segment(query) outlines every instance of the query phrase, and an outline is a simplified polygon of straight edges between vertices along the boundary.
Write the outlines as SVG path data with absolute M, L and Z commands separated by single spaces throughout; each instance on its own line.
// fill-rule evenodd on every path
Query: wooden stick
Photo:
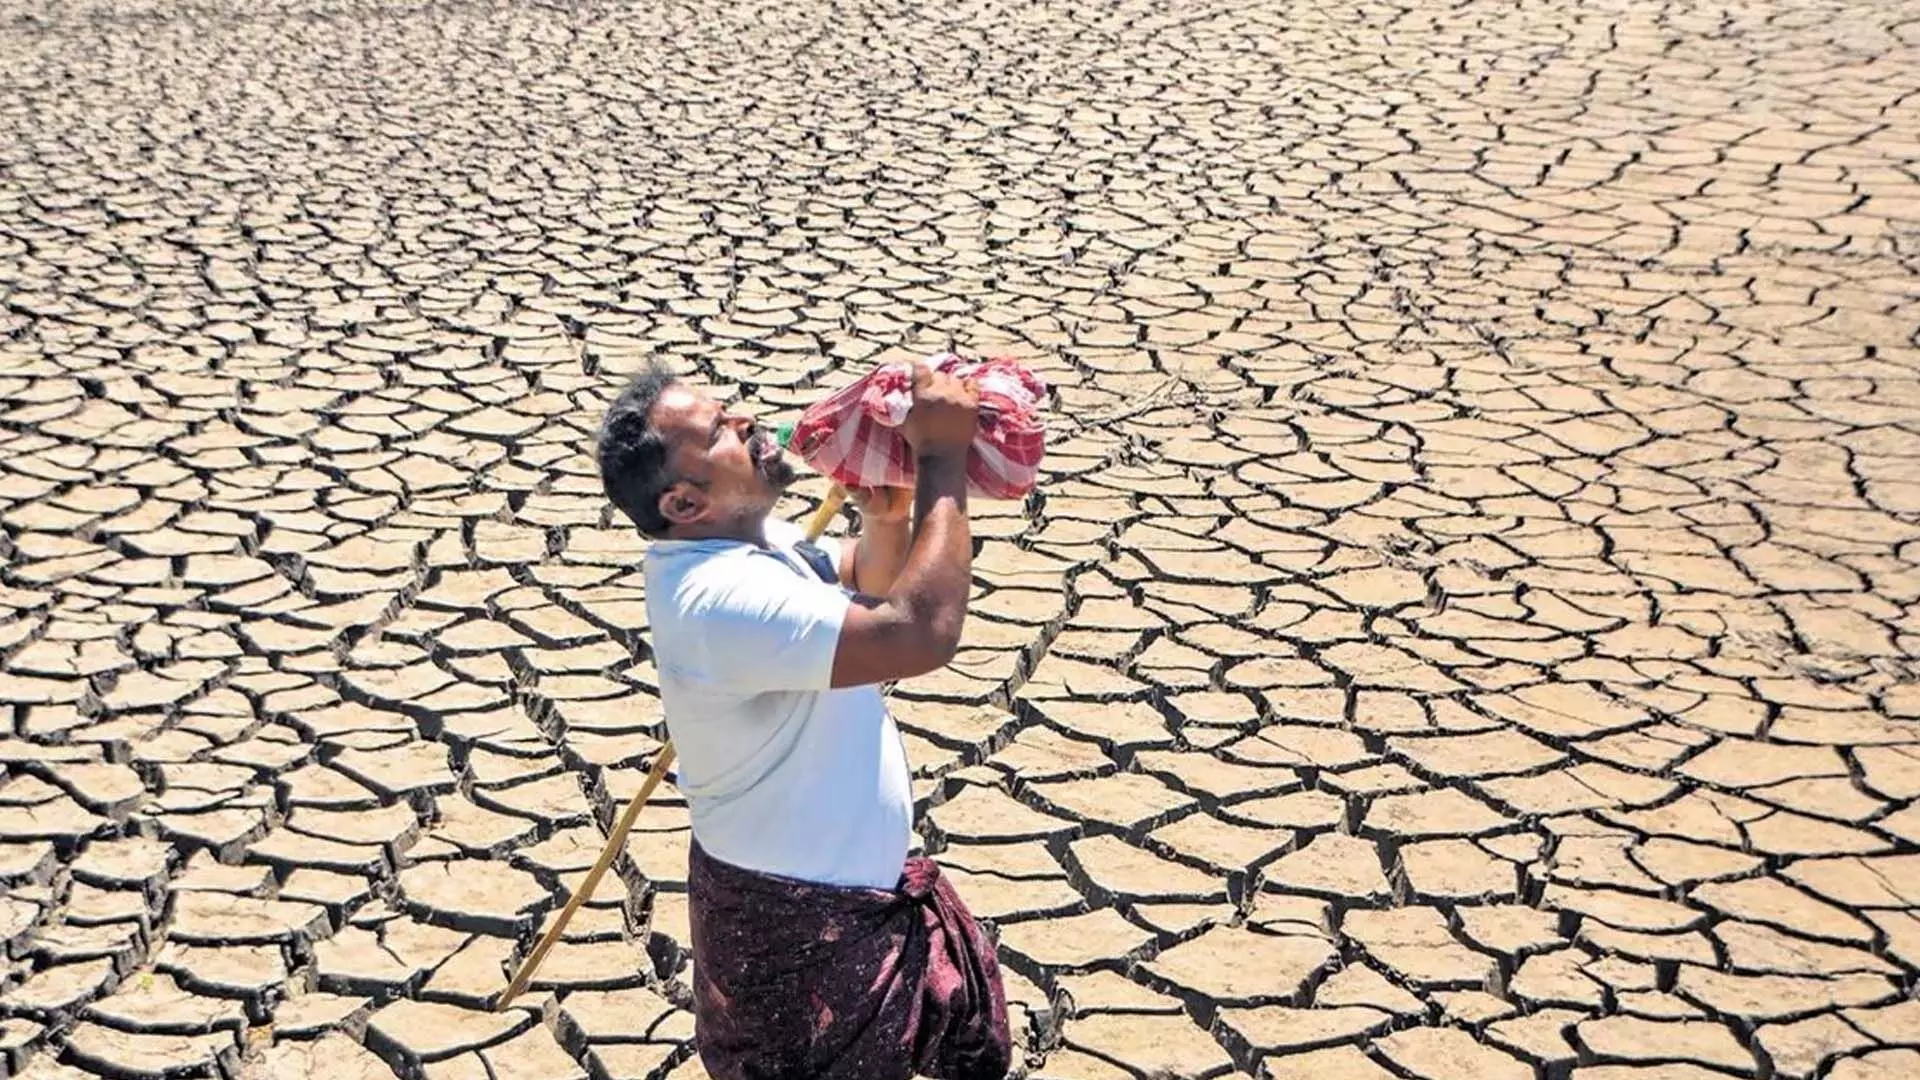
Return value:
M 496 1002 L 494 1011 L 501 1011 L 526 988 L 547 954 L 560 938 L 566 926 L 578 909 L 592 894 L 599 881 L 622 849 L 624 840 L 645 803 L 662 780 L 676 752 L 670 740 L 664 744 L 640 789 L 630 801 L 609 835 L 599 858 L 533 950 L 523 962 L 507 988 Z
M 807 541 L 817 541 L 823 534 L 835 515 L 839 512 L 847 497 L 847 491 L 840 484 L 834 484 L 809 521 L 806 531 Z
M 629 802 L 612 830 L 596 862 L 531 952 L 521 964 L 506 989 L 495 1002 L 494 1011 L 501 1011 L 525 989 L 575 913 L 593 893 L 597 885 L 621 850 L 625 839 L 643 807 L 661 782 L 676 753 L 670 738 L 663 746 L 639 790 Z M 809 521 L 805 535 L 809 541 L 817 541 L 844 503 L 848 493 L 841 485 L 835 484 Z

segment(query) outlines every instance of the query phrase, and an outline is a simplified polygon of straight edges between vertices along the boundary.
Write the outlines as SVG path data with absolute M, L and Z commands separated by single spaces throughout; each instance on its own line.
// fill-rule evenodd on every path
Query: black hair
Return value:
M 670 525 L 659 509 L 660 497 L 673 482 L 668 463 L 670 448 L 652 422 L 652 411 L 661 394 L 678 379 L 656 361 L 650 361 L 611 404 L 602 422 L 598 439 L 598 464 L 606 496 L 647 536 L 656 539 L 665 535 Z

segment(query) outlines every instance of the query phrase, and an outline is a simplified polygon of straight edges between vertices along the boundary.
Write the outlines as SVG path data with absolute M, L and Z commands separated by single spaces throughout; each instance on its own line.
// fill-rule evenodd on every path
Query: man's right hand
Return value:
M 979 399 L 978 391 L 972 384 L 949 373 L 938 372 L 925 364 L 916 364 L 913 369 L 913 404 L 901 428 L 902 433 L 919 458 L 966 453 L 976 433 Z

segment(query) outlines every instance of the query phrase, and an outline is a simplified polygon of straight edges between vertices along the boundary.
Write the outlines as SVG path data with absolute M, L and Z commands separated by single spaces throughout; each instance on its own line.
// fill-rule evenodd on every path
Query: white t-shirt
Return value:
M 708 854 L 728 864 L 807 881 L 884 888 L 896 887 L 911 843 L 912 797 L 904 746 L 876 685 L 830 689 L 830 677 L 839 631 L 850 605 L 850 591 L 821 580 L 791 549 L 805 534 L 789 521 L 768 520 L 765 533 L 770 549 L 734 540 L 654 540 L 644 558 L 651 639 L 666 722 L 679 756 L 678 786 L 689 802 L 694 835 Z M 824 539 L 819 544 L 838 565 L 838 543 Z

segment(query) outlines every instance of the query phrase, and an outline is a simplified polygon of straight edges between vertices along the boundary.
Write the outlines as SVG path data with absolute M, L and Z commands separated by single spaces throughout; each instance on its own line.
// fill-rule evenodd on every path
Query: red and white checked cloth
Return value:
M 899 429 L 911 408 L 911 367 L 906 364 L 885 364 L 807 409 L 796 424 L 789 446 L 812 467 L 846 488 L 914 487 L 914 454 Z M 966 462 L 970 496 L 995 499 L 1022 499 L 1036 484 L 1046 436 L 1037 411 L 1047 391 L 1043 380 L 1009 359 L 972 361 L 947 352 L 922 361 L 936 370 L 975 380 L 979 391 L 979 425 Z

